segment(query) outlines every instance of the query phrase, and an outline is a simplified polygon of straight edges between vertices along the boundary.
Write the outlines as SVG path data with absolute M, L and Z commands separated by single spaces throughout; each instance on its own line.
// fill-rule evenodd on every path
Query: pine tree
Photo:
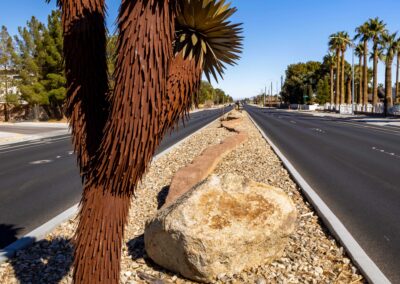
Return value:
M 19 27 L 19 36 L 15 37 L 18 47 L 18 51 L 17 66 L 21 80 L 19 86 L 22 98 L 29 103 L 33 107 L 35 120 L 39 119 L 38 114 L 39 105 L 43 107 L 49 117 L 59 119 L 63 117 L 62 107 L 65 97 L 66 91 L 65 87 L 66 81 L 64 71 L 62 54 L 63 48 L 63 43 L 61 21 L 61 12 L 56 10 L 51 13 L 48 17 L 47 27 L 33 16 L 28 22 L 26 27 Z
M 42 38 L 44 25 L 38 21 L 35 17 L 32 17 L 30 21 L 27 22 L 27 27 L 18 27 L 19 35 L 15 37 L 18 47 L 18 51 L 17 66 L 21 80 L 19 83 L 19 87 L 22 99 L 29 103 L 34 109 L 34 117 L 36 121 L 39 117 L 38 109 L 40 104 L 47 104 L 47 96 L 44 87 L 39 81 L 41 79 L 40 72 L 41 63 L 40 61 L 43 50 L 42 43 Z
M 0 89 L 3 92 L 4 112 L 5 121 L 9 121 L 9 104 L 15 104 L 18 102 L 17 95 L 9 92 L 10 86 L 11 88 L 14 83 L 10 76 L 14 69 L 13 60 L 15 56 L 14 44 L 12 38 L 9 34 L 6 27 L 2 25 L 1 29 L 0 36 Z
M 54 10 L 48 17 L 48 24 L 43 30 L 43 42 L 42 40 L 43 51 L 38 55 L 42 58 L 38 61 L 42 64 L 40 78 L 41 76 L 40 84 L 43 86 L 47 96 L 47 104 L 43 105 L 49 117 L 53 117 L 59 119 L 63 117 L 62 107 L 65 98 L 66 92 L 65 86 L 66 82 L 64 71 L 62 54 L 63 50 L 63 43 L 61 21 L 61 12 L 58 10 Z

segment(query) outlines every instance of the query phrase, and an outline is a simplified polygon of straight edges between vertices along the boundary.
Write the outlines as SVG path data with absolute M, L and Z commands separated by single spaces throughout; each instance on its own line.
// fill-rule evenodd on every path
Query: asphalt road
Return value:
M 365 251 L 392 283 L 400 283 L 400 131 L 400 127 L 375 126 L 360 122 L 355 122 L 350 119 L 324 118 L 300 113 L 269 109 L 264 109 L 246 105 L 245 109 L 286 157 L 341 221 Z
M 69 134 L 40 140 L 3 146 L 0 147 L 0 249 L 41 225 L 70 207 L 79 202 L 82 189 L 78 170 L 76 166 L 76 159 L 73 153 Z M 222 115 L 222 109 L 216 110 L 207 110 L 191 114 L 190 119 L 183 128 L 182 124 L 163 140 L 156 154 L 168 148 Z M 226 112 L 232 108 L 226 108 Z

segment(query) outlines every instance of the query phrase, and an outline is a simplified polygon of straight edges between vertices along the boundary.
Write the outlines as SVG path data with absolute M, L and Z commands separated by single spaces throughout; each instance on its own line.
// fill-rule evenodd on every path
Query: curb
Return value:
M 225 112 L 217 118 L 199 129 L 194 132 L 188 136 L 166 149 L 160 153 L 153 157 L 152 162 L 156 161 L 164 155 L 169 153 L 171 151 L 176 147 L 180 145 L 189 139 L 198 132 L 208 127 L 217 121 L 223 116 L 226 115 L 232 111 L 234 110 L 232 108 L 232 110 Z
M 78 213 L 79 209 L 79 202 L 50 220 L 42 225 L 38 227 L 11 244 L 4 248 L 0 250 L 0 263 L 12 259 L 16 254 L 16 252 L 29 246 L 33 244 L 33 243 L 42 239 L 59 225 L 73 216 Z M 171 151 L 186 141 L 194 135 L 200 131 L 208 127 L 217 121 L 223 116 L 227 114 L 233 110 L 231 110 L 224 113 L 217 118 L 206 125 L 202 127 L 183 139 L 168 148 L 160 153 L 153 157 L 152 162 L 157 160 Z
M 42 239 L 50 232 L 56 227 L 63 222 L 69 219 L 78 212 L 78 208 L 79 204 L 75 204 L 75 205 L 66 210 L 50 220 L 42 225 L 38 227 L 13 243 L 4 248 L 0 252 L 0 263 L 1 263 L 14 257 L 17 251 L 27 247 L 37 241 Z
M 66 135 L 71 133 L 69 129 L 63 129 L 61 130 L 57 130 L 41 134 L 33 135 L 28 135 L 17 140 L 10 142 L 4 142 L 0 143 L 0 146 L 6 146 L 15 144 L 23 142 L 28 142 L 40 140 L 46 138 L 48 138 L 58 136 Z
M 305 180 L 278 148 L 269 138 L 266 134 L 254 120 L 248 112 L 247 112 L 250 119 L 271 147 L 281 160 L 296 182 L 299 185 L 307 199 L 313 206 L 325 224 L 331 232 L 342 244 L 346 249 L 350 257 L 365 277 L 369 282 L 382 284 L 391 283 L 378 267 L 362 248 L 334 213 L 329 208 L 325 202 L 320 198 L 316 192 Z

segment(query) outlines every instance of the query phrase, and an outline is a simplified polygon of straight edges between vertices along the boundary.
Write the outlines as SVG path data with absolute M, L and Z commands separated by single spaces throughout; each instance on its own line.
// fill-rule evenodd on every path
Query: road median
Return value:
M 308 282 L 327 283 L 341 282 L 346 283 L 363 283 L 364 281 L 358 270 L 346 255 L 343 249 L 328 232 L 311 206 L 304 199 L 299 189 L 272 149 L 245 115 L 243 123 L 249 134 L 249 139 L 230 153 L 218 164 L 213 173 L 217 174 L 232 173 L 246 177 L 252 180 L 283 189 L 294 202 L 299 213 L 295 232 L 291 237 L 282 257 L 270 264 L 250 269 L 234 275 L 220 275 L 215 283 L 254 283 L 277 282 L 286 283 L 296 281 L 302 283 Z M 126 228 L 121 267 L 121 282 L 142 283 L 149 279 L 166 283 L 194 283 L 174 274 L 156 267 L 149 260 L 144 249 L 143 233 L 146 221 L 155 215 L 166 195 L 173 176 L 179 169 L 188 165 L 208 147 L 218 144 L 235 134 L 220 126 L 220 122 L 215 122 L 198 132 L 153 162 L 147 174 L 139 186 L 136 197 L 132 202 L 129 218 L 129 223 Z M 39 275 L 42 282 L 50 281 L 51 277 L 56 277 L 62 283 L 71 283 L 71 261 L 72 257 L 71 240 L 78 221 L 73 217 L 59 226 L 41 241 L 19 252 L 13 260 L 0 265 L 0 277 L 12 283 L 19 279 L 28 279 L 33 283 Z M 41 269 L 35 273 L 24 268 L 33 265 L 40 265 Z M 48 260 L 42 262 L 46 255 Z M 56 262 L 62 258 L 64 262 Z

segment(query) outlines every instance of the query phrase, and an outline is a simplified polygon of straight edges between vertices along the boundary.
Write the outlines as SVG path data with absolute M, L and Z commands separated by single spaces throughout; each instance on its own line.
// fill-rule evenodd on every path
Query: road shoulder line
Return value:
M 40 240 L 41 240 L 58 226 L 62 223 L 66 221 L 79 212 L 79 202 L 58 215 L 42 225 L 38 227 L 11 244 L 4 248 L 0 250 L 0 263 L 5 261 L 10 260 L 15 256 L 16 252 L 27 247 Z M 208 127 L 217 121 L 222 117 L 232 111 L 232 110 L 223 113 L 214 120 L 202 127 L 183 139 L 176 143 L 171 146 L 160 153 L 153 157 L 152 163 L 168 153 L 192 137 L 192 136 Z
M 250 119 L 271 147 L 281 160 L 296 182 L 301 188 L 308 201 L 313 205 L 318 214 L 335 237 L 341 242 L 356 265 L 367 279 L 370 283 L 391 283 L 387 278 L 362 248 L 334 213 L 329 208 L 327 205 L 304 179 L 300 174 L 261 128 L 251 116 L 252 115 L 248 112 Z

